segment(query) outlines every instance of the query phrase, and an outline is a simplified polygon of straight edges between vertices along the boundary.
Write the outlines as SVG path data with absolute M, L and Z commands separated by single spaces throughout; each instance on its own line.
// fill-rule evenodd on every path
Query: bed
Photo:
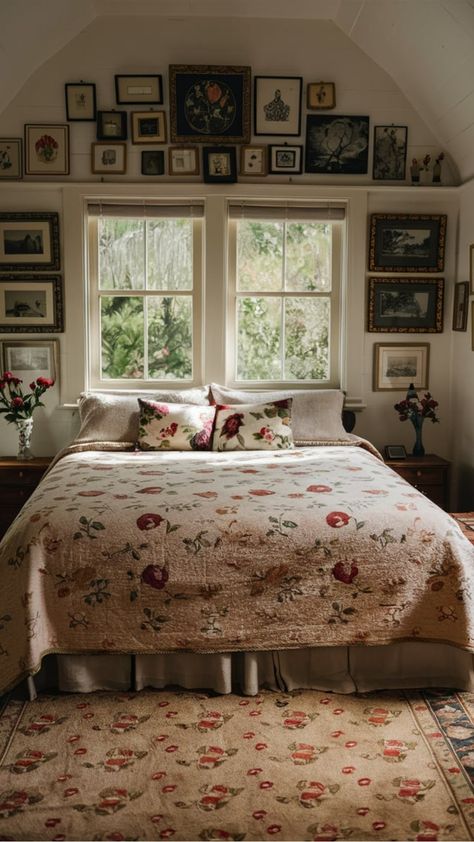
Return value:
M 179 451 L 134 449 L 137 419 L 135 396 L 84 396 L 81 431 L 73 443 L 60 454 L 0 544 L 0 693 L 42 670 L 45 664 L 56 670 L 61 690 L 125 689 L 172 684 L 230 692 L 237 684 L 244 693 L 256 693 L 261 686 L 283 689 L 311 686 L 344 693 L 394 687 L 445 686 L 473 689 L 474 615 L 474 550 L 453 519 L 387 467 L 371 444 L 344 431 L 340 421 L 343 395 L 327 393 L 316 398 L 300 392 L 295 401 L 295 448 L 275 450 Z M 249 395 L 213 387 L 217 403 L 243 404 Z M 196 404 L 204 400 L 201 390 L 191 390 L 177 397 Z

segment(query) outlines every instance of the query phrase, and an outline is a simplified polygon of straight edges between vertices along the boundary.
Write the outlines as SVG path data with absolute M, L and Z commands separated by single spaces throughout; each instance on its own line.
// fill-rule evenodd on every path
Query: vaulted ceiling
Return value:
M 447 150 L 457 166 L 462 182 L 474 177 L 474 0 L 79 0 L 0 0 L 0 115 L 35 71 L 98 17 L 117 15 L 158 15 L 171 18 L 188 17 L 230 18 L 234 17 L 295 19 L 306 20 L 314 26 L 319 19 L 331 20 L 374 61 L 390 75 L 435 135 L 441 148 Z

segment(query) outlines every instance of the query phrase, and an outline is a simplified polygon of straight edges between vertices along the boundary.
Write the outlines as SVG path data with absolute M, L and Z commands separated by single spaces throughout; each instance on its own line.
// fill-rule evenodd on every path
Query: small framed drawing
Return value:
M 199 175 L 200 171 L 199 152 L 198 147 L 191 146 L 187 147 L 169 147 L 169 175 L 177 176 L 188 175 Z
M 453 312 L 453 320 L 452 327 L 453 331 L 467 331 L 468 308 L 469 288 L 469 281 L 455 283 L 454 293 Z
M 412 382 L 416 389 L 428 389 L 429 359 L 429 353 L 430 347 L 428 343 L 408 343 L 404 344 L 392 343 L 375 343 L 374 350 L 373 391 L 406 391 Z
M 254 81 L 254 135 L 274 135 L 297 136 L 301 134 L 301 107 L 302 77 L 285 77 L 255 76 Z
M 65 124 L 26 124 L 24 128 L 25 132 L 25 175 L 69 175 L 69 126 Z
M 368 332 L 430 333 L 443 332 L 443 312 L 444 278 L 391 278 L 369 277 L 368 309 Z
M 0 180 L 21 180 L 23 173 L 23 159 L 22 138 L 0 138 Z
M 444 271 L 444 259 L 447 216 L 440 214 L 427 215 L 419 214 L 372 214 L 370 220 L 369 257 L 369 271 L 384 272 L 416 272 L 431 273 Z
M 9 371 L 24 381 L 29 382 L 40 377 L 48 378 L 57 381 L 59 372 L 58 368 L 59 362 L 59 355 L 58 350 L 59 342 L 56 338 L 52 340 L 8 340 L 2 342 L 2 355 L 3 371 Z
M 95 121 L 97 113 L 96 108 L 96 86 L 92 83 L 78 82 L 80 83 L 65 83 L 66 119 L 69 121 Z
M 269 145 L 269 173 L 282 175 L 289 174 L 298 174 L 302 172 L 302 145 L 283 145 Z
M 240 175 L 245 176 L 265 176 L 267 173 L 267 151 L 266 146 L 247 145 L 241 147 L 240 167 Z
M 335 84 L 326 82 L 318 82 L 316 83 L 309 83 L 307 86 L 307 106 L 308 110 L 330 109 L 334 108 L 336 104 L 335 91 Z
M 231 183 L 236 181 L 236 147 L 220 146 L 214 147 L 203 147 L 203 174 L 204 182 L 209 183 Z
M 95 174 L 124 174 L 126 171 L 126 163 L 127 147 L 126 143 L 113 143 L 99 142 L 91 144 L 91 171 Z
M 407 126 L 374 126 L 373 180 L 384 180 L 401 181 L 405 180 L 406 159 L 407 151 Z
M 164 111 L 147 111 L 143 112 L 132 112 L 131 116 L 132 122 L 132 143 L 137 144 L 143 144 L 166 143 L 167 138 L 166 129 L 166 117 Z
M 469 267 L 470 289 L 470 294 L 473 295 L 474 293 L 474 244 L 471 244 L 469 251 Z
M 58 213 L 52 212 L 9 212 L 0 214 L 0 271 L 25 271 L 58 270 L 60 266 L 59 219 Z
M 127 111 L 97 111 L 97 139 L 100 140 L 114 139 L 118 141 L 123 141 L 127 139 Z
M 63 331 L 62 281 L 59 275 L 40 276 L 28 275 L 0 275 L 0 332 L 59 332 Z
M 230 143 L 248 143 L 250 138 L 250 66 L 183 65 L 170 65 L 169 70 L 171 139 L 173 143 L 199 142 Z
M 317 115 L 308 115 L 306 126 L 306 141 L 305 172 L 310 173 L 343 174 L 365 174 L 368 170 L 369 127 L 369 116 Z
M 116 100 L 117 104 L 139 104 L 146 103 L 163 104 L 163 99 L 162 76 L 157 74 L 146 75 L 136 74 L 129 75 L 115 75 L 115 82 Z
M 160 150 L 147 150 L 141 152 L 141 174 L 147 176 L 159 176 L 164 174 L 165 170 L 165 158 L 164 151 Z
M 406 448 L 402 445 L 385 445 L 385 457 L 389 460 L 393 460 L 406 459 L 407 457 Z

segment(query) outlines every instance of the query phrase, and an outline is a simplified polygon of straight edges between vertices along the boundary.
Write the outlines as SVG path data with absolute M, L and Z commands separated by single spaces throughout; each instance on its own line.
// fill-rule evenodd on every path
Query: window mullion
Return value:
M 286 305 L 285 294 L 286 290 L 287 248 L 287 224 L 286 220 L 283 224 L 283 236 L 282 259 L 282 281 L 280 301 L 280 367 L 281 379 L 285 380 L 285 344 L 286 340 L 285 333 L 285 323 Z

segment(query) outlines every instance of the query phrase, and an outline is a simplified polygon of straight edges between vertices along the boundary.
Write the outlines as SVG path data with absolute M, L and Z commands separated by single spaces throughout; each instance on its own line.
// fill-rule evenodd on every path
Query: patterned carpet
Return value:
M 263 692 L 252 698 L 180 691 L 143 692 L 139 693 L 42 696 L 34 702 L 9 701 L 0 716 L 0 840 L 322 840 L 467 840 L 474 839 L 474 695 L 463 693 L 387 693 L 354 697 L 307 691 L 288 693 Z

